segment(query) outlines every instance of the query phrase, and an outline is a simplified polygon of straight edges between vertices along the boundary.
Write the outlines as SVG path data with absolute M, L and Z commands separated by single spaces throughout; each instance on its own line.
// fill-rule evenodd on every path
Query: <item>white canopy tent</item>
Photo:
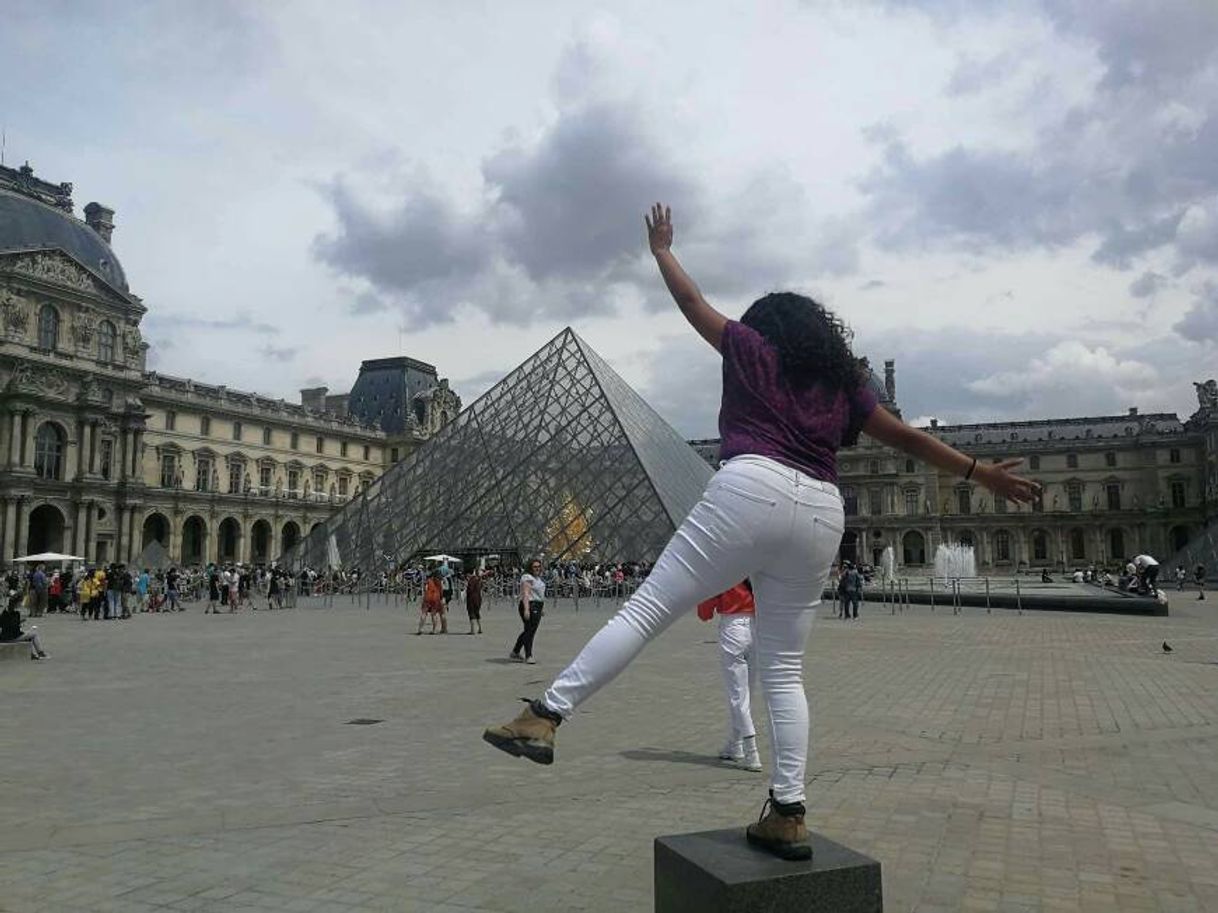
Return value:
M 423 561 L 446 562 L 460 564 L 462 563 L 461 559 L 456 557 L 442 554 L 424 557 Z
M 25 556 L 14 559 L 14 563 L 51 563 L 84 562 L 86 559 L 82 557 L 50 552 Z

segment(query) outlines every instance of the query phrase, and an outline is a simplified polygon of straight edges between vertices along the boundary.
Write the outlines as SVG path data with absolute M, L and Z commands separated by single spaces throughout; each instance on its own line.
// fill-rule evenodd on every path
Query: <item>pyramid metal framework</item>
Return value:
M 391 468 L 360 497 L 349 503 L 281 558 L 285 565 L 379 570 L 434 552 L 461 555 L 496 554 L 569 560 L 655 560 L 683 518 L 697 503 L 713 470 L 583 339 L 567 327 L 407 458 Z

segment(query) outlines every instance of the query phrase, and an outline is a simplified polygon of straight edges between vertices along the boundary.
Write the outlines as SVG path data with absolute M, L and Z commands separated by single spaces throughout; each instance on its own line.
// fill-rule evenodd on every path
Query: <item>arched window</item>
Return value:
M 114 324 L 108 321 L 102 321 L 98 327 L 97 337 L 98 341 L 98 360 L 104 363 L 112 363 L 115 359 L 115 355 L 117 332 Z
M 64 439 L 64 435 L 57 425 L 47 421 L 37 431 L 35 441 L 34 468 L 38 478 L 57 480 L 62 478 Z
M 57 311 L 51 304 L 46 304 L 39 310 L 38 325 L 38 347 L 47 350 L 53 350 L 57 348 L 59 325 L 59 316 Z

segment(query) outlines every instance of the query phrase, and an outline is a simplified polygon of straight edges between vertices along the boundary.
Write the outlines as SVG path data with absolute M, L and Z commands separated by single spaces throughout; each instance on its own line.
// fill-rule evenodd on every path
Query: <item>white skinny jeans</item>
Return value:
M 802 662 L 808 635 L 844 529 L 843 506 L 836 487 L 762 456 L 747 455 L 728 460 L 712 479 L 702 497 L 677 530 L 641 587 L 591 640 L 544 694 L 543 703 L 566 718 L 584 701 L 619 674 L 650 640 L 674 622 L 680 614 L 748 577 L 752 583 L 756 604 L 754 631 L 760 682 L 769 717 L 774 752 L 770 780 L 777 802 L 803 802 L 809 735 L 808 705 L 802 679 Z
M 730 614 L 718 616 L 718 636 L 721 664 L 727 700 L 729 742 L 738 743 L 743 739 L 756 736 L 750 708 L 750 665 L 753 661 L 753 627 L 751 614 Z

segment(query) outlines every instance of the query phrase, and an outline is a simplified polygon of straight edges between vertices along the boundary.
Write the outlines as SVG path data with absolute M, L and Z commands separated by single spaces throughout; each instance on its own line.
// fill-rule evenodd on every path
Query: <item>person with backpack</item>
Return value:
M 841 616 L 842 620 L 858 619 L 858 614 L 863 588 L 863 579 L 861 574 L 853 564 L 846 562 L 839 581 L 839 595 L 842 605 Z

